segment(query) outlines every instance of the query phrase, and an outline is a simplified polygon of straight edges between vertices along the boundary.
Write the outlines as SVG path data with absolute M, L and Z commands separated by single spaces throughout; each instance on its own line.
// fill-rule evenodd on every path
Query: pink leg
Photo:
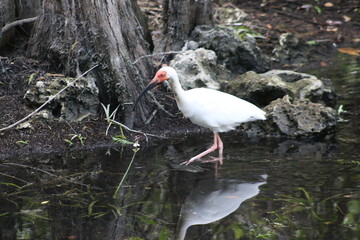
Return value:
M 218 133 L 214 133 L 214 140 L 213 144 L 210 148 L 203 152 L 193 157 L 189 160 L 182 163 L 180 164 L 183 165 L 187 165 L 196 160 L 214 151 L 218 148 L 219 148 L 219 157 L 222 158 L 223 150 L 223 144 Z
M 222 159 L 223 153 L 223 143 L 218 133 L 216 134 L 217 136 L 217 140 L 219 151 L 219 157 L 221 157 Z

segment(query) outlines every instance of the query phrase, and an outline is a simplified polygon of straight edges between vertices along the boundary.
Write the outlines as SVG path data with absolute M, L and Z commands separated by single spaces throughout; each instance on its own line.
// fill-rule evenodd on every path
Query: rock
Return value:
M 312 102 L 325 104 L 327 106 L 334 107 L 336 103 L 336 94 L 333 92 L 331 84 L 325 80 L 321 80 L 312 75 L 284 70 L 272 70 L 265 73 L 260 74 L 250 71 L 239 76 L 233 80 L 225 84 L 223 84 L 222 89 L 229 93 L 250 101 L 260 106 L 265 106 L 269 104 L 273 101 L 279 98 L 282 98 L 287 95 L 296 100 L 308 99 Z
M 79 80 L 69 87 L 62 93 L 45 106 L 42 111 L 39 112 L 37 117 L 48 119 L 58 119 L 61 121 L 66 121 L 73 122 L 80 121 L 86 118 L 97 116 L 100 102 L 98 96 L 98 89 L 95 84 L 95 78 L 87 77 Z M 36 108 L 46 102 L 49 98 L 68 85 L 71 81 L 75 80 L 73 78 L 55 77 L 48 81 L 37 81 L 33 87 L 27 91 L 24 97 L 28 106 Z
M 271 135 L 304 136 L 308 136 L 321 134 L 332 128 L 336 123 L 337 114 L 334 108 L 336 100 L 336 95 L 332 90 L 331 84 L 326 81 L 321 80 L 312 75 L 290 71 L 278 70 L 274 70 L 261 74 L 250 71 L 237 77 L 233 80 L 227 83 L 223 83 L 222 88 L 224 91 L 249 101 L 261 107 L 267 112 L 267 121 L 259 123 L 244 124 L 243 129 L 248 132 L 257 133 L 266 133 Z
M 294 137 L 301 136 L 311 136 L 325 133 L 330 130 L 335 126 L 337 117 L 336 111 L 319 103 L 314 103 L 307 99 L 291 101 L 290 97 L 287 95 L 282 98 L 274 101 L 263 109 L 267 112 L 268 129 L 264 131 L 270 133 L 272 132 L 276 135 L 285 135 Z
M 281 98 L 288 93 L 285 83 L 279 79 L 270 77 L 262 76 L 252 71 L 250 71 L 245 73 L 226 83 L 223 83 L 222 88 L 223 91 L 231 94 L 251 102 L 261 107 L 268 105 L 271 102 L 276 99 Z
M 246 35 L 245 35 L 244 39 L 240 39 L 235 36 L 233 29 L 219 26 L 215 27 L 202 25 L 204 26 L 197 26 L 194 30 L 191 35 L 192 40 L 198 42 L 199 46 L 208 49 L 213 50 L 217 55 L 219 63 L 224 65 L 234 73 L 243 73 L 250 70 L 257 72 L 263 72 L 269 69 L 269 59 L 265 56 L 261 54 L 259 49 L 256 45 L 254 39 Z
M 34 130 L 34 128 L 28 120 L 27 122 L 21 123 L 16 127 L 16 129 L 21 130 L 25 129 L 29 129 Z
M 223 24 L 228 25 L 238 25 L 246 22 L 250 22 L 252 20 L 247 13 L 237 7 L 233 5 L 230 7 L 222 7 L 218 6 L 216 7 L 216 11 L 214 13 L 214 19 L 216 19 Z
M 310 49 L 309 46 L 305 45 L 298 37 L 291 33 L 283 33 L 279 38 L 279 45 L 274 48 L 273 52 L 274 56 L 273 60 L 278 63 L 284 65 L 288 64 L 289 65 L 302 65 L 308 62 L 308 58 L 310 53 Z
M 200 48 L 195 50 L 188 50 L 182 53 L 176 55 L 174 59 L 170 62 L 170 66 L 176 69 L 179 75 L 179 79 L 184 89 L 189 89 L 193 88 L 204 87 L 214 89 L 220 89 L 220 81 L 225 81 L 229 80 L 230 76 L 230 72 L 222 66 L 217 64 L 217 56 L 213 51 L 204 49 L 205 48 Z
M 283 70 L 272 70 L 265 73 L 261 74 L 261 76 L 268 76 L 273 78 L 277 78 L 281 81 L 285 83 L 286 87 L 289 91 L 291 97 L 295 99 L 308 99 L 312 102 L 317 103 L 322 103 L 326 105 L 326 106 L 335 107 L 336 103 L 336 95 L 333 91 L 332 87 L 331 82 L 325 79 L 319 79 L 315 76 L 308 74 L 291 71 Z

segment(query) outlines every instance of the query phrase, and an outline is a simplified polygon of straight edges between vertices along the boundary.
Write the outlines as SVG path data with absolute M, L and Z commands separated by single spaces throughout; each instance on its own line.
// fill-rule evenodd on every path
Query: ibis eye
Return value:
M 165 77 L 165 75 L 164 74 L 160 74 L 160 77 Z

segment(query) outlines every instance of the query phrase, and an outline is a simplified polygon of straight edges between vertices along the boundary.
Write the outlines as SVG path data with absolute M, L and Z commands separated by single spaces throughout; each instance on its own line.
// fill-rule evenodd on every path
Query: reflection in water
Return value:
M 259 186 L 266 184 L 265 180 L 257 182 L 241 182 L 240 180 L 230 179 L 205 179 L 200 181 L 195 189 L 190 194 L 187 198 L 181 209 L 180 218 L 177 226 L 176 235 L 176 240 L 181 240 L 185 238 L 187 229 L 193 225 L 199 225 L 212 223 L 225 217 L 237 210 L 242 202 L 257 195 L 259 192 Z M 266 180 L 266 175 L 262 177 Z

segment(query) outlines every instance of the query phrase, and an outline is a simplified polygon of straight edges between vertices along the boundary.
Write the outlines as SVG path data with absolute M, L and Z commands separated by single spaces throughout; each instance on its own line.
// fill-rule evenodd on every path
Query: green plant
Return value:
M 28 80 L 28 84 L 29 86 L 32 82 L 36 74 L 37 73 L 33 73 L 29 76 Z
M 245 36 L 250 36 L 256 38 L 264 38 L 264 36 L 257 32 L 245 26 L 235 26 L 231 27 L 234 29 L 234 34 L 239 40 L 243 40 Z
M 103 107 L 105 114 L 105 118 L 108 124 L 106 131 L 106 135 L 108 135 L 109 128 L 110 128 L 113 123 L 113 122 L 115 119 L 116 114 L 119 107 L 119 105 L 111 114 L 110 111 L 110 104 L 108 104 L 105 108 L 105 106 L 102 102 L 101 105 Z
M 114 193 L 113 196 L 114 200 L 116 198 L 119 190 L 127 176 L 130 169 L 132 165 L 135 158 L 136 154 L 139 150 L 139 145 L 136 141 L 136 143 L 134 143 L 133 155 L 131 160 L 129 164 L 125 173 L 117 187 L 117 188 Z
M 64 141 L 68 143 L 70 147 L 71 146 L 75 143 L 73 142 L 75 138 L 76 139 L 82 144 L 80 145 L 83 145 L 84 147 L 85 143 L 85 139 L 87 139 L 80 134 L 68 134 L 72 137 L 69 139 L 64 139 Z

